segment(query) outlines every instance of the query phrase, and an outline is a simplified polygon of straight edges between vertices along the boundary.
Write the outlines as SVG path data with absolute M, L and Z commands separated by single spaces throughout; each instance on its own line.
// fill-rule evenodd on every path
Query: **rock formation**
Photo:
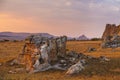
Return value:
M 78 61 L 76 64 L 72 65 L 69 69 L 68 67 L 68 71 L 66 73 L 67 75 L 71 75 L 77 73 L 78 73 L 85 69 L 84 65 L 85 63 L 85 61 L 83 60 Z
M 34 64 L 35 64 L 36 59 L 37 60 L 36 56 L 40 54 L 40 56 L 42 56 L 41 54 L 41 50 L 42 48 L 41 47 L 45 42 L 47 46 L 46 49 L 47 47 L 46 51 L 48 55 L 48 61 L 51 66 L 55 64 L 56 64 L 57 60 L 58 62 L 58 57 L 64 57 L 66 54 L 66 45 L 67 37 L 65 36 L 59 37 L 55 39 L 53 38 L 49 39 L 49 38 L 37 35 L 32 35 L 30 36 L 26 39 L 26 42 L 23 48 L 22 54 L 18 55 L 21 57 L 19 57 L 12 62 L 11 65 L 16 64 L 21 64 L 21 62 L 26 65 L 26 69 L 27 71 L 31 70 L 34 66 L 30 66 Z M 42 62 L 39 63 L 42 64 Z M 37 64 L 37 61 L 36 63 Z
M 120 40 L 119 42 L 120 38 L 120 25 L 116 26 L 115 24 L 107 24 L 104 32 L 102 36 L 103 41 L 102 46 L 103 47 L 110 47 L 111 48 L 120 47 Z
M 106 24 L 106 27 L 104 32 L 102 36 L 103 41 L 104 40 L 108 40 L 112 38 L 112 37 L 116 35 L 119 36 L 120 36 L 120 25 L 116 26 L 115 24 Z

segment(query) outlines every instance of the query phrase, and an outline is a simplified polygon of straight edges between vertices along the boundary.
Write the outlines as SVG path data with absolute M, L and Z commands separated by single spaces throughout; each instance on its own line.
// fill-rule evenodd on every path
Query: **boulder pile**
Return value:
M 95 60 L 99 62 L 105 62 L 110 61 L 109 59 L 104 56 L 102 56 L 98 58 L 88 55 L 86 55 L 82 53 L 78 53 L 74 51 L 70 51 L 66 52 L 66 43 L 67 39 L 66 36 L 59 37 L 54 39 L 53 38 L 49 39 L 44 37 L 33 35 L 35 36 L 30 36 L 28 39 L 28 40 L 25 44 L 23 48 L 23 53 L 18 56 L 18 58 L 13 60 L 10 64 L 11 65 L 17 64 L 21 64 L 25 65 L 26 69 L 26 71 L 30 73 L 34 73 L 44 71 L 51 69 L 62 70 L 67 70 L 66 74 L 69 75 L 70 75 L 81 72 L 82 71 L 85 69 L 87 63 L 89 63 L 89 60 Z M 12 71 L 9 72 L 13 73 Z

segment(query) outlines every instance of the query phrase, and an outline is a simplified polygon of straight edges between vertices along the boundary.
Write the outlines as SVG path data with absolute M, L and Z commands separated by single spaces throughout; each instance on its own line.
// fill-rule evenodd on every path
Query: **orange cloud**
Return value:
M 22 32 L 27 32 L 25 31 L 29 32 L 33 32 L 31 31 L 34 30 L 35 27 L 38 26 L 36 22 L 33 20 L 29 18 L 25 18 L 20 16 L 17 16 L 10 14 L 1 13 L 0 16 L 0 31 L 9 31 Z
M 63 21 L 63 23 L 61 22 L 57 22 L 59 23 L 55 22 L 57 21 L 45 22 L 39 19 L 37 20 L 38 19 L 33 19 L 26 17 L 15 15 L 8 13 L 1 13 L 0 16 L 0 32 L 2 31 L 6 31 L 21 32 L 44 32 L 51 33 L 57 35 L 69 35 L 71 34 L 67 31 L 69 31 L 74 34 L 76 34 L 75 31 L 80 32 L 79 29 L 75 28 L 72 28 L 73 23 L 70 21 Z M 77 26 L 77 24 L 75 25 L 74 23 L 74 26 Z M 69 26 L 69 30 L 68 28 Z

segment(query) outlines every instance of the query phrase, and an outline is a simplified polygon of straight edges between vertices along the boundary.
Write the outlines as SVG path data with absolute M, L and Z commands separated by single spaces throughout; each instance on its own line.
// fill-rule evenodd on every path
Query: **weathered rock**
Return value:
M 67 37 L 65 36 L 61 37 L 56 39 L 57 45 L 57 55 L 60 56 L 64 57 L 66 53 L 66 45 Z
M 44 64 L 39 65 L 36 69 L 31 72 L 32 73 L 41 72 L 42 71 L 46 71 L 52 69 L 62 70 L 66 70 L 68 68 L 66 67 L 61 67 L 61 64 L 58 64 L 52 65 L 44 63 Z
M 42 42 L 46 41 L 45 42 L 49 39 L 46 37 L 44 37 L 40 35 L 32 35 L 28 37 L 27 40 L 28 42 L 26 43 L 34 43 L 38 48 L 42 43 Z
M 90 47 L 88 48 L 88 52 L 91 52 L 96 51 L 96 48 Z
M 102 43 L 102 47 L 106 47 L 113 48 L 120 47 L 120 25 L 116 26 L 115 24 L 108 24 L 107 23 L 106 28 L 102 36 L 103 42 Z
M 56 61 L 57 60 L 57 56 L 64 56 L 66 53 L 66 45 L 67 37 L 65 36 L 59 37 L 55 39 L 51 38 L 52 39 L 49 39 L 45 37 L 43 37 L 39 35 L 33 35 L 28 38 L 29 40 L 30 45 L 32 43 L 34 43 L 36 46 L 37 47 L 39 48 L 42 44 L 43 42 L 47 42 L 48 44 L 48 49 L 49 61 L 52 62 Z M 23 49 L 23 52 L 25 52 L 25 49 Z
M 66 73 L 68 75 L 70 75 L 78 73 L 85 69 L 84 65 L 86 63 L 84 62 L 86 61 L 82 60 L 80 61 L 79 61 L 75 64 L 70 67 Z
M 105 39 L 106 37 L 110 38 L 115 35 L 116 35 L 120 36 L 120 25 L 116 26 L 115 24 L 108 24 L 107 23 L 106 28 L 103 34 L 102 38 Z
M 58 60 L 58 56 L 60 56 L 64 57 L 66 53 L 66 36 L 55 38 L 57 39 L 50 38 L 52 39 L 49 39 L 45 37 L 43 37 L 39 35 L 33 35 L 28 38 L 28 42 L 26 42 L 23 48 L 22 56 L 23 54 L 23 59 L 22 59 L 26 66 L 26 70 L 28 71 L 32 69 L 31 68 L 38 66 L 40 63 L 41 65 L 41 57 L 39 60 L 34 57 L 38 54 L 41 54 L 42 60 L 45 60 L 42 62 L 46 63 L 45 59 L 43 59 L 43 54 L 46 53 L 48 55 L 47 60 L 50 65 L 56 65 L 56 63 Z M 40 47 L 44 44 L 42 43 L 46 43 L 47 46 L 45 50 L 44 48 L 44 52 L 41 48 L 43 47 Z M 13 65 L 13 63 L 21 63 L 21 61 L 17 59 L 16 61 L 16 59 L 10 64 Z M 65 63 L 64 65 L 66 65 Z
M 49 40 L 49 48 L 48 46 L 49 50 L 48 52 L 50 53 L 48 53 L 49 57 L 49 62 L 52 63 L 54 63 L 57 59 L 58 61 L 57 54 L 57 44 L 55 39 L 51 39 L 53 40 Z
M 67 56 L 77 58 L 79 57 L 79 54 L 74 51 L 69 51 L 68 53 L 67 51 Z
M 94 59 L 94 57 L 89 55 L 85 55 L 87 56 L 87 59 Z
M 100 56 L 99 58 L 100 62 L 107 62 L 111 60 L 109 59 L 108 58 L 104 56 Z

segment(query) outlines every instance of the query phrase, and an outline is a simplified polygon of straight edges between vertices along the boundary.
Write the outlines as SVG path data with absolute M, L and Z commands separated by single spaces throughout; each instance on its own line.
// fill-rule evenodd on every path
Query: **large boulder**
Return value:
M 29 36 L 26 40 L 26 42 L 24 46 L 23 47 L 22 53 L 20 54 L 19 55 L 17 58 L 11 61 L 10 65 L 18 64 L 22 64 L 21 63 L 25 65 L 27 70 L 29 71 L 29 70 L 33 69 L 34 66 L 33 65 L 35 64 L 36 58 L 35 56 L 39 54 L 41 54 L 41 46 L 45 43 L 47 43 L 47 48 L 46 50 L 48 51 L 46 51 L 48 55 L 48 61 L 51 66 L 56 64 L 56 61 L 57 63 L 59 59 L 57 58 L 60 57 L 64 57 L 66 54 L 66 43 L 67 39 L 66 36 L 64 36 L 56 38 L 48 38 L 37 35 L 33 35 Z M 45 62 L 43 61 L 39 63 Z
M 106 47 L 113 48 L 120 47 L 120 25 L 116 26 L 115 24 L 107 24 L 104 32 L 102 36 L 103 42 L 102 43 L 102 47 Z
M 70 75 L 78 73 L 85 69 L 84 64 L 85 66 L 85 60 L 81 60 L 79 61 L 75 64 L 73 65 L 69 68 L 68 69 L 66 73 L 68 75 Z
M 114 35 L 116 35 L 120 36 L 120 25 L 116 26 L 115 24 L 106 24 L 106 27 L 104 32 L 102 36 L 102 39 L 105 40 L 111 40 Z

